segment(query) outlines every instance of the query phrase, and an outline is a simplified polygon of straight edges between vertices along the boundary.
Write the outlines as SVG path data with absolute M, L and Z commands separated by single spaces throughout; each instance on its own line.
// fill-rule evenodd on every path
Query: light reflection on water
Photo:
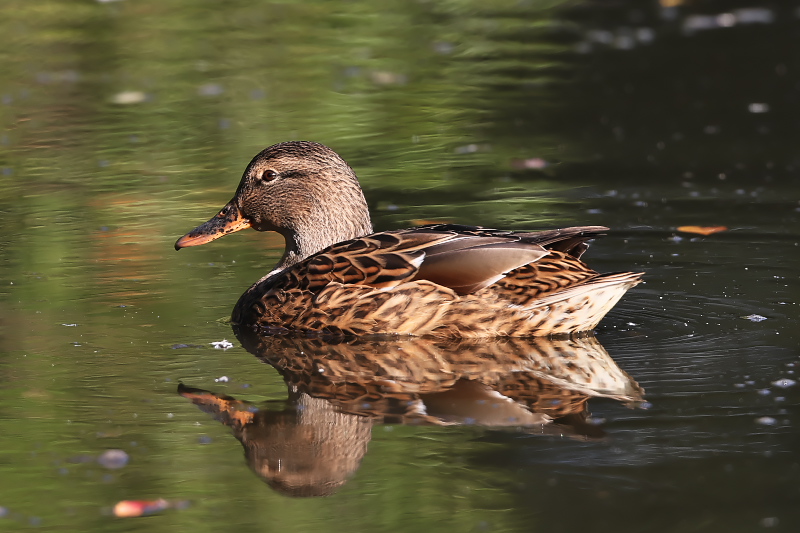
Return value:
M 121 499 L 191 500 L 191 506 L 148 519 L 148 529 L 273 529 L 305 531 L 342 525 L 354 530 L 626 529 L 727 531 L 795 530 L 798 470 L 795 452 L 798 388 L 774 385 L 781 378 L 797 380 L 798 368 L 798 179 L 793 106 L 795 49 L 785 44 L 797 29 L 793 11 L 774 7 L 772 22 L 739 23 L 740 10 L 702 30 L 690 7 L 660 10 L 627 4 L 559 11 L 535 2 L 487 11 L 467 4 L 400 3 L 379 16 L 366 3 L 278 5 L 233 1 L 222 16 L 195 2 L 128 2 L 74 4 L 13 2 L 0 23 L 9 47 L 0 57 L 4 77 L 0 84 L 0 301 L 0 513 L 11 527 L 68 527 L 85 531 L 135 528 L 106 514 Z M 481 426 L 375 425 L 359 471 L 329 499 L 284 499 L 247 470 L 229 430 L 175 394 L 179 382 L 281 412 L 287 408 L 285 380 L 238 345 L 224 352 L 208 344 L 233 336 L 225 320 L 239 294 L 274 265 L 283 243 L 275 235 L 241 234 L 197 250 L 173 252 L 175 237 L 227 201 L 249 157 L 268 144 L 293 138 L 320 140 L 338 150 L 360 174 L 379 229 L 407 226 L 424 218 L 522 229 L 598 223 L 616 228 L 587 253 L 589 264 L 600 271 L 645 270 L 647 283 L 630 291 L 598 329 L 598 338 L 620 367 L 647 390 L 648 409 L 630 409 L 610 399 L 591 399 L 587 405 L 606 437 L 588 440 Z M 105 449 L 123 449 L 132 457 L 126 468 L 110 471 L 96 461 Z M 686 224 L 725 225 L 731 230 L 703 238 L 675 231 Z M 143 97 L 120 103 L 120 94 L 138 91 Z M 741 318 L 754 313 L 768 318 L 760 323 Z M 559 12 L 578 25 L 558 23 Z

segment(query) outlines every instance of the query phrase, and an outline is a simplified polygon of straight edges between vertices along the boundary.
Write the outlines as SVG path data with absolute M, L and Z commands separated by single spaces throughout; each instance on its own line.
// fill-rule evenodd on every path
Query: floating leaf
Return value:
M 114 515 L 118 517 L 138 517 L 158 512 L 168 508 L 170 505 L 168 501 L 163 499 L 149 501 L 145 500 L 124 500 L 117 503 L 114 507 Z
M 429 219 L 411 219 L 411 224 L 415 226 L 420 226 L 432 224 L 450 224 L 454 221 L 447 219 L 441 219 L 437 220 Z
M 681 226 L 676 229 L 682 232 L 698 234 L 705 235 L 709 235 L 727 230 L 728 228 L 724 226 L 715 226 L 711 227 L 707 226 Z

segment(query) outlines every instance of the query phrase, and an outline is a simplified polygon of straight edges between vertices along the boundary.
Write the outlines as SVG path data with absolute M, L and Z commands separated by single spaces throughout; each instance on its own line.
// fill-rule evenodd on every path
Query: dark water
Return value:
M 11 2 L 1 7 L 0 96 L 0 327 L 0 528 L 78 531 L 268 530 L 433 531 L 795 531 L 800 523 L 798 306 L 800 299 L 800 206 L 798 6 L 699 1 L 672 8 L 636 2 L 390 2 L 378 9 L 372 3 L 158 2 Z M 412 357 L 397 357 L 397 346 L 267 345 L 260 359 L 246 351 L 224 320 L 241 292 L 275 263 L 283 245 L 277 236 L 248 232 L 176 254 L 173 241 L 228 201 L 249 158 L 264 146 L 288 139 L 312 139 L 328 144 L 344 156 L 360 175 L 378 228 L 387 229 L 433 219 L 517 229 L 601 223 L 615 229 L 585 256 L 598 271 L 642 270 L 648 282 L 632 290 L 597 329 L 600 347 L 402 346 Z M 616 381 L 590 387 L 575 376 L 542 372 L 541 361 L 555 352 L 574 357 L 596 385 L 599 368 L 612 369 Z M 116 501 L 167 499 L 173 507 L 142 520 L 111 517 Z M 287 498 L 286 485 L 327 471 L 327 497 Z M 281 484 L 266 474 L 283 448 L 306 473 Z M 327 381 L 301 371 L 298 352 L 329 369 Z M 726 231 L 705 236 L 678 231 L 684 225 L 725 226 Z M 471 404 L 516 409 L 498 419 Z M 120 465 L 99 457 L 113 448 L 128 454 Z M 226 351 L 208 344 L 225 338 L 235 345 Z M 499 390 L 518 402 L 511 406 L 494 393 Z

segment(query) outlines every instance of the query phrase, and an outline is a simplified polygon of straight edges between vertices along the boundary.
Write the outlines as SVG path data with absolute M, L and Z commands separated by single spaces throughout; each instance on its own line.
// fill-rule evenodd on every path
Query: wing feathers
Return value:
M 426 256 L 414 279 L 424 279 L 452 289 L 459 294 L 467 294 L 484 288 L 499 280 L 505 273 L 538 260 L 549 253 L 545 249 L 537 245 L 506 241 L 480 245 L 474 247 L 450 250 L 446 252 Z

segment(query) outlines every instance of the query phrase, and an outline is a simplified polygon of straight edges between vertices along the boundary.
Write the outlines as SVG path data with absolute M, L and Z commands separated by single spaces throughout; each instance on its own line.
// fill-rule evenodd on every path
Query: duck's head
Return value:
M 332 244 L 365 235 L 372 231 L 368 208 L 356 176 L 348 164 L 331 149 L 319 143 L 303 141 L 292 141 L 277 144 L 265 149 L 255 156 L 246 169 L 233 199 L 208 221 L 181 237 L 175 244 L 176 249 L 204 244 L 223 236 L 247 228 L 281 233 L 286 238 L 286 252 L 278 267 L 284 268 L 305 258 Z

